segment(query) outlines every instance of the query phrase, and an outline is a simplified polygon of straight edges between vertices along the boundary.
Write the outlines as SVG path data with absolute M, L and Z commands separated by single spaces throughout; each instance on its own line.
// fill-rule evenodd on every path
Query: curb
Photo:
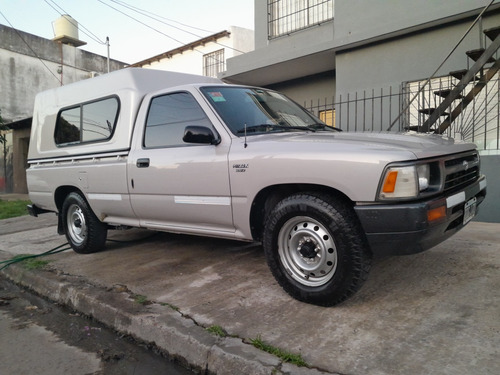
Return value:
M 67 306 L 108 326 L 121 333 L 130 335 L 143 342 L 152 343 L 185 366 L 199 373 L 223 375 L 243 374 L 262 375 L 266 374 L 331 375 L 331 373 L 284 363 L 278 358 L 247 344 L 240 338 L 228 337 L 222 338 L 212 335 L 190 318 L 171 308 L 160 304 L 140 305 L 132 300 L 130 293 L 92 284 L 85 278 L 64 274 L 59 271 L 36 270 L 31 272 L 18 265 L 12 265 L 4 270 L 4 275 L 14 283 L 27 288 L 48 299 Z

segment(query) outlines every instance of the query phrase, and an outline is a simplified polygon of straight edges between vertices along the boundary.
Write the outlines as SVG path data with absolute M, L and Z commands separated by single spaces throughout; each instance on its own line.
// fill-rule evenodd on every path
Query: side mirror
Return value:
M 213 132 L 210 128 L 202 126 L 186 126 L 184 134 L 183 141 L 187 143 L 208 144 L 216 145 L 220 143 L 220 139 L 216 138 Z

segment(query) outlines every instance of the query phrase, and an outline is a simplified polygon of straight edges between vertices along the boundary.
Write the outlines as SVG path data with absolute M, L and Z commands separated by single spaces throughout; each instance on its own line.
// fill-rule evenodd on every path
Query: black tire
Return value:
M 107 225 L 98 220 L 85 199 L 78 192 L 71 192 L 64 201 L 61 212 L 63 228 L 68 242 L 76 253 L 87 254 L 96 252 L 102 250 L 105 246 L 107 235 Z
M 288 294 L 300 301 L 321 306 L 333 306 L 347 299 L 359 290 L 367 278 L 371 265 L 371 256 L 363 232 L 352 208 L 342 200 L 334 200 L 330 197 L 314 193 L 308 194 L 291 195 L 279 202 L 271 212 L 267 219 L 263 235 L 263 245 L 269 267 L 278 282 Z

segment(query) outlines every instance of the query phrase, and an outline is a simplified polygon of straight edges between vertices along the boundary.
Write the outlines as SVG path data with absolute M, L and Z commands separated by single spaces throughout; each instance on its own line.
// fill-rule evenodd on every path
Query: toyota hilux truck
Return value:
M 431 248 L 463 228 L 475 215 L 486 194 L 486 180 L 480 171 L 480 157 L 474 144 L 459 142 L 441 135 L 343 132 L 327 125 L 279 92 L 261 88 L 227 84 L 215 78 L 161 71 L 129 68 L 40 93 L 36 96 L 29 150 L 27 176 L 31 216 L 51 211 L 58 214 L 58 234 L 64 234 L 76 253 L 91 253 L 104 249 L 108 230 L 116 228 L 137 227 L 159 231 L 261 242 L 271 272 L 285 291 L 300 301 L 325 306 L 337 305 L 358 291 L 367 277 L 373 256 L 413 254 Z

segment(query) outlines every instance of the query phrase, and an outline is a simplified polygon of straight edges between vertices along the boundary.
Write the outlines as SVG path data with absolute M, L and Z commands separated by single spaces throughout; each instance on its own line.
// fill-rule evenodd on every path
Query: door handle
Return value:
M 137 160 L 136 165 L 139 168 L 145 168 L 149 167 L 150 163 L 150 159 L 148 158 L 141 158 Z

